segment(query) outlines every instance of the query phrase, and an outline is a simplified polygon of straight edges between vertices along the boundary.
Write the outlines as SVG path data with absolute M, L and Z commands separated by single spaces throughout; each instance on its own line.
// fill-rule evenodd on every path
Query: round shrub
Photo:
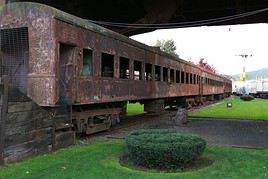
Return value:
M 254 97 L 250 95 L 242 95 L 240 98 L 241 100 L 246 101 L 250 101 L 254 99 Z
M 197 135 L 189 133 L 179 132 L 175 130 L 171 129 L 141 129 L 131 133 L 131 134 L 127 136 L 126 141 L 128 150 L 128 154 L 130 159 L 135 165 L 142 166 L 149 168 L 164 169 L 172 169 L 185 168 L 185 166 L 198 157 L 204 152 L 206 145 L 206 141 Z

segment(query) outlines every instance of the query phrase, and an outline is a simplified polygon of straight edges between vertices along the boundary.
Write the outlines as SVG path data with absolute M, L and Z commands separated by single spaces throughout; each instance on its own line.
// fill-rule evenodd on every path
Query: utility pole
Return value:
M 240 77 L 241 81 L 245 82 L 244 83 L 244 86 L 242 90 L 242 93 L 245 94 L 246 92 L 246 83 L 245 85 L 246 77 L 246 69 L 245 68 L 246 64 L 246 60 L 248 57 L 252 57 L 252 55 L 250 54 L 240 54 L 235 56 L 240 56 L 243 60 L 243 71 Z

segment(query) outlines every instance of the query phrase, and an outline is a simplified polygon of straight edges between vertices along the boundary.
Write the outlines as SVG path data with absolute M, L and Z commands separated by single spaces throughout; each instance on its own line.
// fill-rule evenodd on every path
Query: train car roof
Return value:
M 3 9 L 15 8 L 20 9 L 32 9 L 36 11 L 41 10 L 41 9 L 45 11 L 49 14 L 56 19 L 57 19 L 75 26 L 82 28 L 110 37 L 132 45 L 152 52 L 161 55 L 166 56 L 172 59 L 173 60 L 181 61 L 190 65 L 198 68 L 197 66 L 182 59 L 178 58 L 175 57 L 162 51 L 157 49 L 158 48 L 151 47 L 144 44 L 136 41 L 125 36 L 115 32 L 106 28 L 93 23 L 88 20 L 75 16 L 44 4 L 29 2 L 19 2 L 15 3 L 11 3 L 4 6 Z
M 37 11 L 42 9 L 51 14 L 52 17 L 54 18 L 78 27 L 82 28 L 113 38 L 132 45 L 136 47 L 144 49 L 160 55 L 168 57 L 170 59 L 184 63 L 191 66 L 199 69 L 207 73 L 208 73 L 224 78 L 222 75 L 216 74 L 209 72 L 205 71 L 200 67 L 192 63 L 179 58 L 164 52 L 157 48 L 149 46 L 129 38 L 125 36 L 108 29 L 93 23 L 92 23 L 88 20 L 78 17 L 57 9 L 44 4 L 29 2 L 19 2 L 15 3 L 11 3 L 6 5 L 1 8 L 0 9 L 1 12 L 4 9 L 14 8 L 21 9 L 29 9 Z

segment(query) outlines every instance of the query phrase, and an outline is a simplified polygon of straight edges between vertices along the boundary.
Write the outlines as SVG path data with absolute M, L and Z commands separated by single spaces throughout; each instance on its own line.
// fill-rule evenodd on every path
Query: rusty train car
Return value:
M 125 111 L 126 101 L 137 101 L 143 103 L 146 111 L 152 112 L 162 110 L 168 105 L 179 105 L 186 102 L 190 105 L 194 105 L 206 100 L 216 98 L 222 98 L 230 95 L 232 89 L 230 80 L 222 76 L 205 71 L 193 64 L 165 53 L 156 48 L 150 47 L 80 18 L 42 4 L 26 2 L 22 3 L 12 3 L 2 8 L 0 16 L 1 40 L 1 74 L 7 73 L 10 77 L 10 84 L 53 115 L 67 114 L 71 115 L 70 119 L 77 132 L 89 134 L 107 129 L 120 121 L 120 115 Z

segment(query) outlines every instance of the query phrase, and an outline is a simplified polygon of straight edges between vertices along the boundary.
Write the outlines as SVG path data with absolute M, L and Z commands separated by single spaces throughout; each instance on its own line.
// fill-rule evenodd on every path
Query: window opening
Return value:
M 185 72 L 181 72 L 181 83 L 185 83 Z
M 83 49 L 83 75 L 86 76 L 92 76 L 93 73 L 92 68 L 92 50 L 88 49 Z
M 120 74 L 119 77 L 123 79 L 129 79 L 129 60 L 128 58 L 120 57 L 119 60 L 119 65 L 120 71 L 119 69 Z
M 190 72 L 190 84 L 193 84 L 193 76 Z
M 109 54 L 105 53 L 102 53 L 101 66 L 102 66 L 101 70 L 102 68 L 102 77 L 114 77 L 114 55 Z
M 142 63 L 139 61 L 134 61 L 134 80 L 141 80 L 142 78 L 142 74 L 141 76 L 142 72 Z
M 176 69 L 176 83 L 180 83 L 180 71 L 177 71 Z
M 146 80 L 151 81 L 152 79 L 152 64 L 150 64 L 146 63 L 145 66 L 145 76 Z
M 189 73 L 186 72 L 186 84 L 189 84 Z
M 163 68 L 163 80 L 164 82 L 168 82 L 168 68 L 164 67 Z
M 160 81 L 160 66 L 155 65 L 155 81 Z
M 170 82 L 174 83 L 174 70 L 172 69 L 170 69 Z

